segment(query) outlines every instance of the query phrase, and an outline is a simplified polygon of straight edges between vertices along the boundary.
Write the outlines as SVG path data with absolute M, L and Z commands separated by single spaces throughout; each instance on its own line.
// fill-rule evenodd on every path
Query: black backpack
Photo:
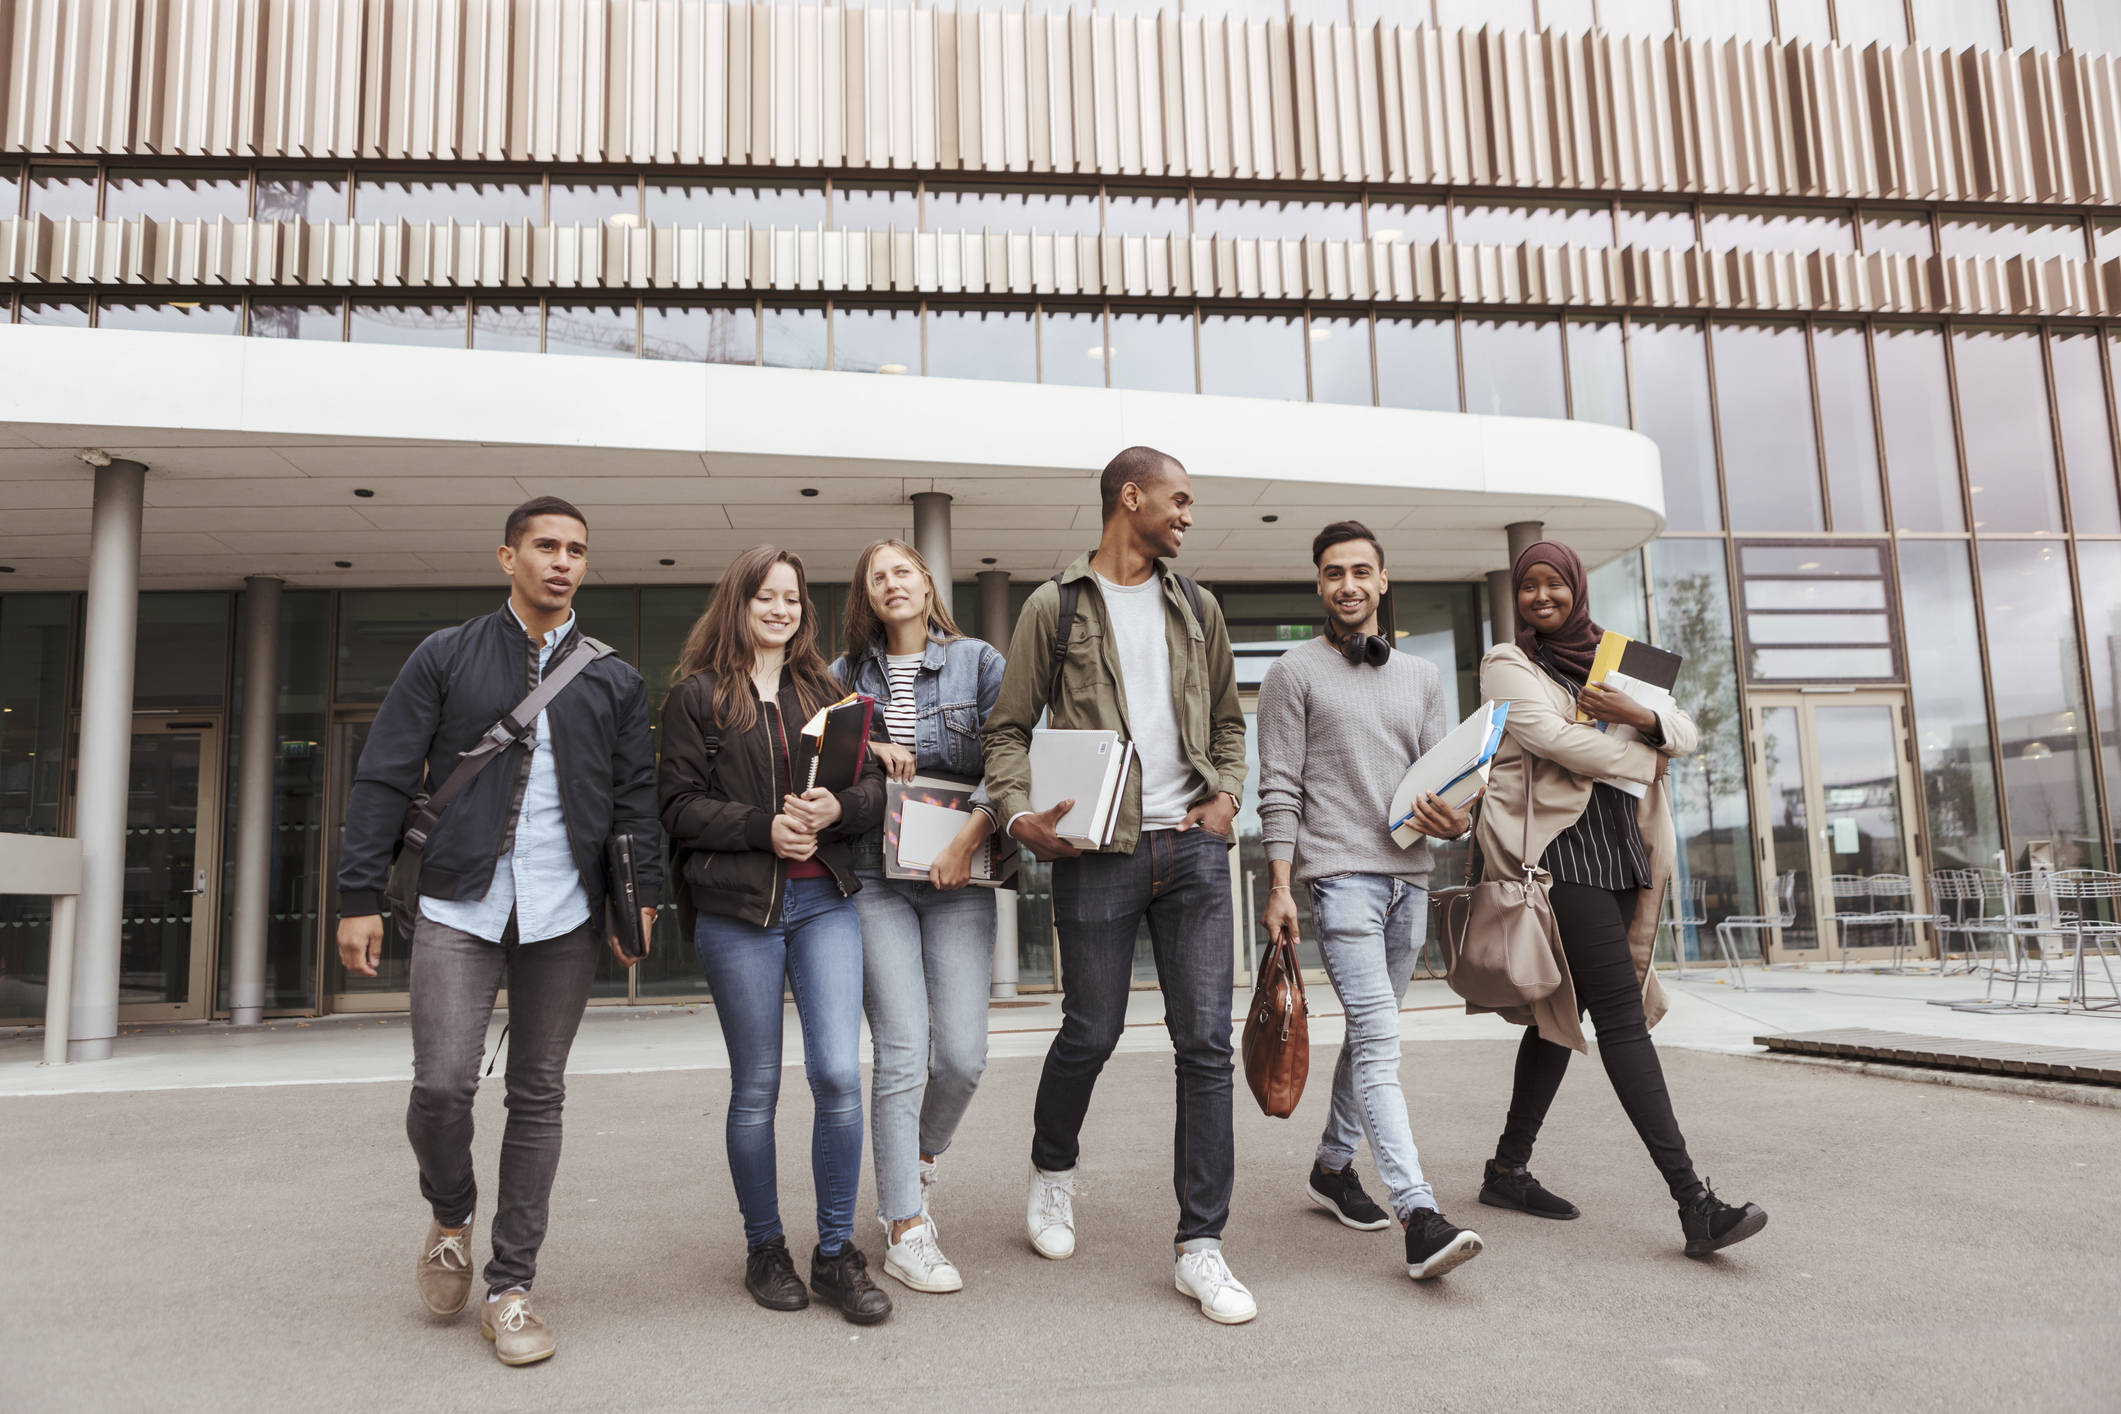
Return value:
M 1052 675 L 1049 690 L 1049 703 L 1058 699 L 1068 645 L 1077 611 L 1081 587 L 1080 579 L 1064 582 L 1065 571 L 1051 576 L 1058 589 L 1059 601 L 1052 652 Z M 1192 611 L 1196 622 L 1204 622 L 1202 590 L 1196 581 L 1187 576 L 1158 568 L 1158 575 L 1168 574 L 1175 579 Z

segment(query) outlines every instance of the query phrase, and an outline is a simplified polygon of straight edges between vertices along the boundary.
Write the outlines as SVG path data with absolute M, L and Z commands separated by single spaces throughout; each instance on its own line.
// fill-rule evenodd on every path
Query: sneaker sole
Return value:
M 1720 1238 L 1689 1240 L 1684 1253 L 1689 1257 L 1706 1256 L 1756 1235 L 1766 1226 L 1768 1216 L 1763 1209 L 1748 1215 Z
M 486 1330 L 482 1323 L 482 1334 L 491 1343 L 496 1343 L 496 1355 L 500 1362 L 510 1366 L 520 1366 L 537 1363 L 550 1358 L 556 1353 L 556 1346 L 527 1356 L 511 1357 L 500 1354 L 497 1347 L 496 1336 L 492 1331 Z
M 1344 1226 L 1359 1231 L 1379 1231 L 1390 1227 L 1391 1220 L 1388 1216 L 1369 1223 L 1357 1221 L 1346 1215 L 1333 1200 L 1320 1192 L 1307 1181 L 1304 1192 L 1316 1205 L 1329 1213 Z
M 1030 1244 L 1036 1254 L 1049 1260 L 1058 1261 L 1069 1260 L 1074 1254 L 1073 1247 L 1063 1252 L 1050 1251 L 1040 1244 L 1036 1238 L 1030 1238 Z
M 934 1294 L 948 1294 L 960 1291 L 963 1286 L 961 1275 L 948 1284 L 918 1280 L 905 1269 L 890 1259 L 888 1254 L 884 1264 L 885 1273 L 915 1292 Z
M 1205 1305 L 1200 1303 L 1199 1297 L 1182 1282 L 1174 1280 L 1175 1289 L 1182 1295 L 1195 1302 L 1205 1317 L 1218 1324 L 1229 1326 L 1242 1325 L 1255 1319 L 1257 1315 L 1256 1309 L 1241 1315 L 1224 1315 L 1211 1310 Z
M 1518 1212 L 1550 1220 L 1573 1220 L 1581 1216 L 1580 1210 L 1571 1205 L 1570 1211 L 1563 1213 L 1551 1213 L 1532 1208 L 1510 1196 L 1493 1194 L 1491 1190 L 1483 1188 L 1478 1200 L 1485 1205 Z
M 1409 1277 L 1416 1280 L 1428 1280 L 1440 1277 L 1478 1256 L 1484 1249 L 1484 1244 L 1477 1234 L 1468 1231 L 1462 1233 L 1443 1249 L 1420 1264 L 1408 1264 Z

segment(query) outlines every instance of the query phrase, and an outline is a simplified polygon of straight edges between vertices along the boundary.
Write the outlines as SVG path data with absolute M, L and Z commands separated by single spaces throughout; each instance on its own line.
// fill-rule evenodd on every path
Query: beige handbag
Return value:
M 1498 1009 L 1525 1006 L 1548 997 L 1559 988 L 1558 935 L 1548 896 L 1550 876 L 1529 856 L 1533 834 L 1533 756 L 1524 750 L 1520 756 L 1525 777 L 1522 879 L 1484 882 L 1431 893 L 1431 925 L 1445 961 L 1446 981 L 1455 993 L 1479 1008 Z

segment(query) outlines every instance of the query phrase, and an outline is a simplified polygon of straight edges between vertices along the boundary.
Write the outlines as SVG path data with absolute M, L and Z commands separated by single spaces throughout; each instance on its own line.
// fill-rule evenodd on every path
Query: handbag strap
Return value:
M 566 656 L 510 711 L 498 720 L 470 749 L 462 753 L 452 772 L 415 812 L 404 833 L 405 847 L 420 852 L 445 809 L 469 784 L 471 780 L 509 746 L 529 740 L 539 713 L 590 664 L 617 651 L 612 647 L 584 634 Z
M 1528 876 L 1539 867 L 1529 855 L 1533 836 L 1534 796 L 1533 753 L 1520 742 L 1520 759 L 1524 776 L 1523 838 L 1520 855 L 1521 867 Z

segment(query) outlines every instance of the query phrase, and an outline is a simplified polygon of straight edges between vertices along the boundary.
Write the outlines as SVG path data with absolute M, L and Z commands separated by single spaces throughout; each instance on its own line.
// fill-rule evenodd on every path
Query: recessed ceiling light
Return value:
M 658 561 L 661 566 L 669 567 L 675 565 L 675 559 L 664 558 Z
M 820 494 L 818 488 L 802 488 L 800 494 L 805 497 L 816 497 Z
M 353 495 L 358 498 L 373 498 L 376 494 L 373 489 L 361 488 L 357 488 L 353 490 Z
M 1274 523 L 1278 521 L 1278 515 L 1269 514 L 1267 515 L 1262 515 L 1261 519 L 1263 523 Z
M 981 561 L 982 564 L 989 565 L 993 565 L 997 563 L 997 558 L 993 557 L 984 557 Z
M 11 566 L 0 566 L 0 573 L 11 574 L 16 572 L 15 567 Z
M 879 366 L 878 373 L 885 375 L 903 375 L 909 370 L 906 364 L 888 363 Z
M 345 569 L 352 567 L 352 563 L 344 560 L 333 561 L 336 568 Z

